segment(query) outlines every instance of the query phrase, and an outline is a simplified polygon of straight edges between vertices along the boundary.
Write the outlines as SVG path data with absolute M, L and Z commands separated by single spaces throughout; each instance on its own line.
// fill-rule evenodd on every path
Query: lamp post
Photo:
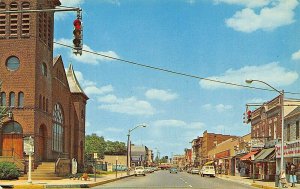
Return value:
M 127 137 L 128 135 L 127 146 L 127 165 L 128 171 L 131 166 L 130 150 L 131 149 L 130 144 L 130 135 L 132 131 L 140 127 L 145 127 L 148 125 L 144 124 L 140 124 L 138 125 L 132 129 L 129 129 L 128 132 Z
M 269 84 L 263 81 L 259 80 L 246 80 L 245 82 L 249 84 L 251 84 L 253 82 L 258 82 L 262 83 L 266 85 L 272 89 L 277 92 L 281 95 L 281 140 L 280 157 L 280 173 L 283 172 L 283 173 L 285 172 L 284 163 L 284 131 L 284 90 L 280 91 L 275 88 Z M 281 182 L 279 187 L 282 188 L 282 185 Z

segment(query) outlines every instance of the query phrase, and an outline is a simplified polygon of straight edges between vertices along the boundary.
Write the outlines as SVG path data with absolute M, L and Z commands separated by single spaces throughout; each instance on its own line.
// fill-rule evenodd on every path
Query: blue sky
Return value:
M 295 0 L 169 0 L 162 1 L 154 0 L 139 1 L 135 0 L 72 0 L 61 0 L 63 6 L 80 6 L 83 10 L 84 40 L 84 49 L 127 60 L 202 77 L 240 84 L 244 84 L 245 79 L 260 79 L 281 90 L 300 92 L 300 82 L 299 78 L 300 70 L 300 11 L 299 1 Z M 142 123 L 146 123 L 148 128 L 139 128 L 131 133 L 132 143 L 145 145 L 152 149 L 157 148 L 163 155 L 182 154 L 184 149 L 191 147 L 190 141 L 198 136 L 202 136 L 203 131 L 237 135 L 244 135 L 250 132 L 250 126 L 243 124 L 242 115 L 245 110 L 245 104 L 253 102 L 260 103 L 271 99 L 278 95 L 276 92 L 269 92 L 235 87 L 171 74 L 136 66 L 86 53 L 81 56 L 76 56 L 72 54 L 70 49 L 56 45 L 54 55 L 62 54 L 65 67 L 72 63 L 82 87 L 90 99 L 87 105 L 87 134 L 96 133 L 103 136 L 109 140 L 117 140 L 125 142 L 128 130 Z M 72 44 L 73 21 L 76 17 L 75 13 L 56 13 L 55 24 L 55 41 L 67 44 Z M 300 95 L 286 95 L 292 98 L 300 98 Z M 261 85 L 252 83 L 257 87 L 266 87 Z

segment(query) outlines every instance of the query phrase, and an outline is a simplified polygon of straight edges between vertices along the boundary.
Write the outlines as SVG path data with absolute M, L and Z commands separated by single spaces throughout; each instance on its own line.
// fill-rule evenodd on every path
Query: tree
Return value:
M 117 141 L 113 142 L 108 140 L 107 142 L 106 140 L 106 147 L 105 154 L 108 155 L 126 155 L 127 149 L 124 142 L 121 142 Z
M 90 160 L 92 158 L 93 154 L 93 153 L 97 153 L 99 155 L 97 156 L 101 158 L 105 155 L 104 154 L 106 147 L 106 143 L 103 136 L 100 137 L 96 135 L 98 134 L 92 133 L 94 134 L 88 135 L 85 138 L 85 153 L 87 160 Z

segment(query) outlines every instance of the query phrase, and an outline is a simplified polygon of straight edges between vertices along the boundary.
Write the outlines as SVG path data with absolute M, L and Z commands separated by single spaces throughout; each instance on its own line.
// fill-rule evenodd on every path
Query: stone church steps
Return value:
M 55 162 L 42 162 L 31 174 L 32 180 L 58 180 L 63 178 L 57 176 L 55 173 Z M 25 175 L 19 178 L 19 180 L 26 180 L 28 179 L 28 175 L 26 173 Z

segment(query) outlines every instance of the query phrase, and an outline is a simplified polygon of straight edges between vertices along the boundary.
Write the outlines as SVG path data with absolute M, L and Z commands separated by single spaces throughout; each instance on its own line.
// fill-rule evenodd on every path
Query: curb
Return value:
M 90 184 L 85 184 L 69 185 L 46 185 L 45 188 L 62 188 L 60 187 L 69 188 L 89 188 L 105 184 L 119 180 L 133 176 L 134 175 L 130 175 L 121 177 L 118 178 L 110 179 L 94 183 Z
M 277 189 L 277 187 L 267 186 L 259 184 L 252 183 L 251 186 L 258 188 L 269 189 Z
M 18 185 L 14 185 L 13 188 L 16 189 L 37 189 L 54 188 L 90 188 L 101 185 L 105 184 L 119 180 L 133 176 L 134 175 L 129 175 L 121 177 L 118 178 L 110 179 L 89 184 L 71 184 L 53 185 L 55 184 L 48 185 L 34 184 Z

